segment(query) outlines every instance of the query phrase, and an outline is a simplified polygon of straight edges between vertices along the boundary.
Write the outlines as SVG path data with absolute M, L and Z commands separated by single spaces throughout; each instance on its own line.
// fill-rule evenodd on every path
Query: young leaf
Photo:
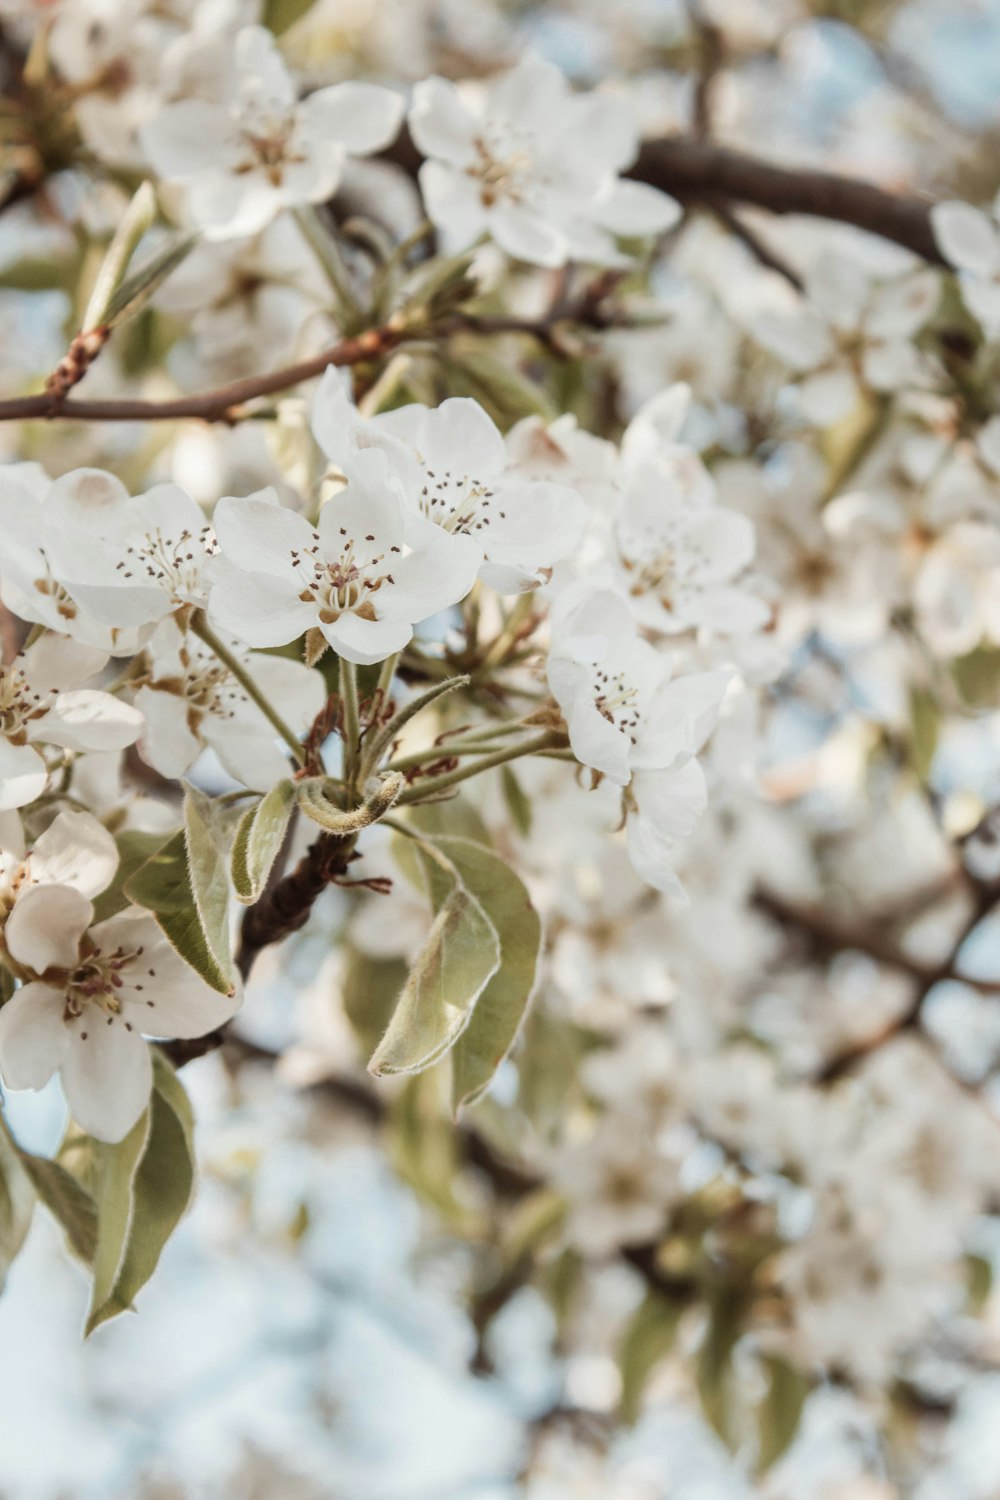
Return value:
M 40 1200 L 56 1219 L 66 1234 L 68 1245 L 74 1255 L 87 1265 L 92 1264 L 97 1246 L 97 1211 L 93 1199 L 82 1184 L 58 1161 L 40 1158 L 21 1151 L 20 1161 Z
M 620 1409 L 623 1422 L 633 1425 L 640 1415 L 643 1391 L 655 1367 L 673 1345 L 684 1306 L 681 1301 L 673 1301 L 656 1291 L 650 1291 L 634 1314 L 624 1334 L 618 1357 L 621 1379 Z
M 154 1085 L 149 1108 L 126 1139 L 118 1145 L 99 1147 L 98 1241 L 91 1306 L 86 1327 L 87 1336 L 103 1322 L 132 1307 L 135 1297 L 153 1274 L 165 1244 L 189 1203 L 194 1181 L 193 1126 L 189 1102 L 169 1063 L 159 1054 L 154 1054 Z
M 186 823 L 193 821 L 197 826 L 192 838 L 198 846 L 198 882 L 213 931 L 210 939 L 204 926 L 194 886 L 195 874 L 189 863 L 187 828 L 174 835 L 126 881 L 124 891 L 128 899 L 152 912 L 165 935 L 176 950 L 212 988 L 224 994 L 232 994 L 235 982 L 232 961 L 228 951 L 228 929 L 225 950 L 221 943 L 220 905 L 227 900 L 225 865 L 217 850 L 213 853 L 204 847 L 211 837 L 198 810 L 194 809 Z M 213 869 L 220 888 L 213 893 L 211 886 Z
M 231 853 L 230 869 L 237 898 L 245 904 L 252 904 L 262 896 L 272 868 L 283 844 L 296 800 L 295 784 L 289 780 L 283 780 L 275 785 L 260 801 L 243 815 L 238 825 Z
M 155 218 L 156 212 L 156 198 L 151 182 L 144 181 L 134 195 L 119 223 L 106 253 L 91 294 L 81 327 L 86 331 L 104 324 L 113 296 L 119 288 L 134 252 Z
M 500 965 L 480 996 L 466 1028 L 456 1042 L 452 1057 L 452 1092 L 455 1111 L 480 1099 L 515 1040 L 535 983 L 542 934 L 540 920 L 522 881 L 502 859 L 488 849 L 463 838 L 443 836 L 433 842 L 453 865 L 466 888 L 477 899 L 499 939 Z
M 787 1450 L 796 1436 L 810 1385 L 807 1376 L 782 1359 L 775 1356 L 765 1356 L 763 1361 L 769 1376 L 768 1391 L 757 1411 L 758 1435 L 757 1472 L 763 1475 Z
M 163 283 L 182 262 L 194 247 L 198 239 L 197 234 L 189 233 L 173 237 L 123 281 L 109 301 L 103 321 L 104 327 L 113 328 L 134 317 L 143 309 Z
M 526 837 L 530 834 L 532 822 L 532 810 L 531 803 L 520 782 L 509 765 L 503 765 L 501 769 L 501 789 L 508 812 L 515 827 L 522 837 Z
M 448 893 L 434 903 L 438 908 L 426 945 L 416 959 L 382 1041 L 368 1065 L 373 1075 L 412 1073 L 429 1066 L 447 1051 L 469 1022 L 475 1004 L 500 964 L 500 949 L 497 934 L 479 902 L 469 893 L 452 867 Z
M 119 864 L 111 884 L 94 899 L 94 922 L 99 922 L 118 914 L 128 906 L 129 900 L 125 893 L 125 886 L 135 872 L 166 843 L 169 835 L 163 831 L 149 831 L 129 829 L 118 835 L 116 841 L 119 853 Z
M 35 1195 L 31 1182 L 20 1161 L 20 1153 L 8 1134 L 6 1127 L 0 1120 L 0 1289 L 4 1284 L 8 1270 L 19 1252 L 29 1229 L 35 1202 Z

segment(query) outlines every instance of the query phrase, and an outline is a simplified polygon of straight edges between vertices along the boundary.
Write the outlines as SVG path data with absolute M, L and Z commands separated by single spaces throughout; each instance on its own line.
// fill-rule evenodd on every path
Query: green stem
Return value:
M 411 787 L 398 798 L 396 806 L 409 805 L 420 802 L 452 787 L 484 771 L 521 757 L 563 747 L 565 743 L 565 736 L 557 731 L 547 730 L 528 741 L 495 752 L 477 759 L 474 763 L 423 781 Z
M 327 277 L 338 303 L 338 318 L 344 333 L 350 333 L 361 324 L 361 308 L 352 286 L 349 273 L 334 236 L 327 229 L 312 206 L 293 209 L 293 215 L 302 233 Z
M 200 610 L 191 617 L 190 628 L 215 654 L 265 716 L 288 746 L 299 766 L 305 764 L 305 751 L 302 743 L 261 692 L 243 664 L 216 634 Z
M 339 684 L 344 720 L 344 779 L 349 788 L 353 786 L 356 776 L 360 743 L 360 719 L 356 668 L 354 663 L 340 657 L 339 670 Z
M 394 677 L 402 652 L 397 652 L 386 658 L 381 667 L 377 685 L 377 695 L 380 695 L 380 700 L 382 704 L 389 698 Z

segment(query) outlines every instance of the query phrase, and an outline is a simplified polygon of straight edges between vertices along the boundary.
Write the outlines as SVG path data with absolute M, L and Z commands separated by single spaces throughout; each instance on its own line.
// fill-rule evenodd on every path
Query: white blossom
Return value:
M 475 545 L 480 559 L 479 578 L 502 592 L 520 592 L 537 586 L 549 573 L 552 564 L 569 553 L 579 540 L 587 510 L 582 498 L 568 485 L 526 478 L 511 466 L 504 440 L 490 417 L 473 399 L 452 397 L 434 409 L 411 403 L 366 422 L 359 418 L 336 371 L 328 371 L 313 408 L 313 433 L 329 458 L 350 473 L 353 452 L 375 448 L 386 455 L 390 474 L 412 514 L 413 535 L 441 533 L 449 539 L 461 568 Z
M 644 236 L 662 232 L 676 222 L 680 209 L 673 199 L 642 184 L 620 180 L 619 173 L 634 160 L 639 144 L 637 123 L 629 102 L 619 95 L 573 95 L 562 73 L 552 65 L 531 57 L 481 90 L 433 77 L 416 85 L 408 119 L 413 139 L 428 159 L 420 169 L 420 185 L 427 210 L 453 250 L 465 249 L 486 232 L 512 257 L 544 266 L 560 266 L 572 259 L 608 264 L 622 263 L 613 236 Z
M 93 903 L 80 889 L 64 884 L 41 884 L 28 889 L 16 900 L 3 929 L 3 947 L 16 967 L 22 984 L 0 1011 L 0 1072 L 8 1089 L 42 1089 L 58 1071 L 73 1118 L 87 1133 L 107 1142 L 122 1140 L 148 1103 L 152 1079 L 150 1053 L 144 1037 L 197 1037 L 227 1021 L 239 1006 L 239 994 L 227 999 L 209 988 L 172 948 L 152 917 L 133 908 L 93 925 Z
M 479 552 L 472 540 L 459 552 L 453 539 L 410 513 L 388 479 L 383 455 L 372 453 L 357 458 L 347 487 L 327 500 L 314 527 L 304 517 L 281 506 L 274 494 L 220 501 L 213 516 L 222 556 L 208 607 L 218 625 L 251 647 L 284 644 L 315 628 L 343 658 L 361 664 L 379 662 L 402 648 L 410 641 L 414 624 L 457 602 L 469 592 L 479 564 Z
M 548 662 L 548 682 L 565 718 L 574 756 L 626 790 L 628 851 L 637 871 L 653 886 L 677 894 L 680 887 L 670 859 L 674 845 L 691 833 L 707 802 L 705 780 L 696 756 L 712 728 L 731 674 L 723 671 L 691 673 L 672 678 L 672 662 L 639 637 L 625 600 L 612 591 L 589 592 L 585 587 L 564 594 L 553 623 L 553 643 Z
M 287 754 L 277 745 L 273 728 L 224 663 L 197 636 L 182 630 L 172 618 L 162 621 L 147 644 L 148 670 L 134 698 L 146 724 L 138 745 L 141 756 L 162 775 L 175 780 L 183 776 L 206 746 L 214 750 L 226 772 L 249 787 L 265 791 L 289 772 Z M 254 683 L 290 727 L 305 733 L 322 708 L 327 692 L 318 672 L 282 657 L 246 651 L 237 642 L 225 643 L 242 662 Z
M 354 81 L 319 89 L 300 101 L 296 84 L 286 68 L 272 34 L 263 27 L 243 27 L 234 41 L 231 76 L 219 80 L 225 86 L 215 100 L 188 98 L 166 106 L 140 133 L 147 157 L 162 178 L 184 184 L 191 217 L 210 239 L 256 234 L 283 209 L 327 199 L 337 190 L 348 157 L 369 155 L 390 144 L 402 118 L 402 100 L 388 89 Z
M 9 664 L 0 665 L 0 810 L 24 806 L 35 800 L 45 789 L 49 772 L 39 746 L 50 745 L 71 750 L 119 750 L 135 742 L 144 723 L 140 711 L 108 693 L 82 685 L 103 668 L 107 654 L 63 636 L 45 633 Z

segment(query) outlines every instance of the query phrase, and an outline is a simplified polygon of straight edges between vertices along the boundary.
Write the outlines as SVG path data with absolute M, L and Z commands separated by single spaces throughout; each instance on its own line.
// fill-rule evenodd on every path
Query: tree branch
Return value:
M 931 200 L 911 195 L 895 194 L 865 181 L 814 169 L 787 167 L 700 140 L 675 137 L 646 141 L 627 176 L 654 186 L 684 201 L 736 202 L 761 208 L 780 215 L 797 214 L 846 223 L 899 244 L 931 264 L 946 264 L 937 246 L 930 221 Z

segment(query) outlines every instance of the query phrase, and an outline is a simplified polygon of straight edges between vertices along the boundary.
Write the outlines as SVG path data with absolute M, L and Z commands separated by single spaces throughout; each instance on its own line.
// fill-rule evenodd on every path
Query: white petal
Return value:
M 265 490 L 244 499 L 227 497 L 219 500 L 213 513 L 213 521 L 219 546 L 224 556 L 239 568 L 252 572 L 271 573 L 287 579 L 292 567 L 292 556 L 310 545 L 315 533 L 304 517 L 280 504 L 274 490 Z
M 143 725 L 142 714 L 134 707 L 105 692 L 89 689 L 78 689 L 59 695 L 45 715 L 29 727 L 32 739 L 77 750 L 121 750 L 136 741 Z
M 112 917 L 94 927 L 90 936 L 103 951 L 121 950 L 138 956 L 124 963 L 118 974 L 123 984 L 117 993 L 123 1007 L 123 1015 L 136 1031 L 150 1036 L 189 1038 L 203 1035 L 226 1022 L 238 1010 L 242 997 L 240 990 L 228 998 L 211 989 L 169 944 L 151 916 L 131 910 Z
M 122 1015 L 107 1015 L 96 1006 L 88 1005 L 81 1016 L 66 1024 L 67 1044 L 61 1068 L 62 1083 L 71 1114 L 78 1125 L 96 1139 L 110 1143 L 121 1141 L 135 1124 L 148 1104 L 152 1085 L 152 1069 L 149 1047 L 135 1027 L 129 1030 Z
M 474 179 L 435 159 L 423 162 L 418 174 L 420 190 L 428 216 L 443 233 L 451 250 L 463 250 L 474 242 L 488 225 L 488 217 Z
M 57 533 L 67 528 L 93 528 L 95 534 L 106 536 L 119 534 L 125 523 L 129 497 L 124 485 L 113 475 L 102 470 L 83 468 L 70 472 L 54 481 L 46 498 L 44 512 L 46 526 Z
M 353 155 L 367 155 L 386 148 L 398 134 L 404 107 L 402 98 L 389 89 L 366 83 L 351 81 L 320 89 L 308 96 L 301 107 L 303 119 L 308 129 L 335 140 Z
M 140 129 L 140 139 L 147 158 L 159 176 L 169 180 L 185 179 L 209 168 L 224 166 L 231 157 L 231 149 L 226 143 L 231 130 L 229 112 L 224 106 L 197 99 L 187 99 L 164 107 L 150 123 Z
M 33 982 L 20 987 L 0 1011 L 0 1071 L 7 1088 L 38 1090 L 45 1086 L 62 1063 L 67 1037 L 63 1016 L 65 1000 L 62 992 L 42 983 Z
M 188 700 L 172 692 L 145 686 L 136 694 L 136 706 L 143 715 L 144 727 L 139 743 L 139 752 L 143 760 L 161 775 L 171 779 L 179 779 L 190 767 L 202 749 L 202 743 L 188 725 Z
M 318 623 L 316 606 L 300 600 L 294 582 L 259 573 L 248 573 L 232 568 L 220 573 L 210 595 L 209 614 L 214 623 L 251 646 L 260 647 L 287 644 Z
M 1000 234 L 994 221 L 985 213 L 964 202 L 954 201 L 935 204 L 931 210 L 931 223 L 939 247 L 943 255 L 953 266 L 979 274 L 989 275 L 1000 269 Z
M 416 445 L 427 468 L 433 471 L 449 470 L 457 476 L 468 475 L 487 478 L 500 473 L 506 465 L 507 453 L 503 438 L 493 421 L 477 401 L 470 398 L 456 397 L 447 399 L 437 408 L 426 411 L 419 423 Z
M 18 897 L 8 918 L 4 935 L 7 946 L 15 961 L 41 975 L 50 967 L 68 969 L 76 965 L 79 955 L 80 942 L 93 916 L 93 904 L 77 890 L 67 886 L 43 885 L 29 888 Z
M 355 615 L 342 615 L 335 623 L 319 625 L 323 634 L 337 653 L 347 660 L 359 665 L 374 665 L 404 648 L 412 637 L 412 623 L 400 620 L 385 620 L 367 621 Z
M 462 167 L 470 165 L 475 159 L 474 139 L 480 128 L 480 123 L 471 112 L 455 84 L 438 76 L 433 76 L 415 84 L 408 120 L 411 135 L 419 150 L 427 157 L 439 158 L 452 165 Z
M 552 269 L 564 265 L 569 257 L 569 247 L 566 235 L 553 225 L 540 218 L 527 208 L 502 203 L 488 213 L 488 228 L 496 243 L 513 258 Z
M 26 806 L 43 793 L 49 775 L 39 752 L 30 745 L 15 746 L 0 736 L 0 811 Z
M 32 883 L 70 886 L 91 899 L 108 887 L 120 862 L 114 838 L 95 817 L 86 812 L 62 811 L 34 844 L 29 863 Z
M 107 652 L 52 632 L 47 632 L 32 645 L 26 648 L 18 663 L 32 689 L 45 693 L 78 686 L 101 670 L 107 662 Z
M 682 211 L 679 203 L 671 196 L 645 184 L 626 180 L 618 180 L 596 202 L 594 212 L 599 222 L 615 234 L 630 237 L 641 237 L 663 233 L 671 228 L 679 221 Z

